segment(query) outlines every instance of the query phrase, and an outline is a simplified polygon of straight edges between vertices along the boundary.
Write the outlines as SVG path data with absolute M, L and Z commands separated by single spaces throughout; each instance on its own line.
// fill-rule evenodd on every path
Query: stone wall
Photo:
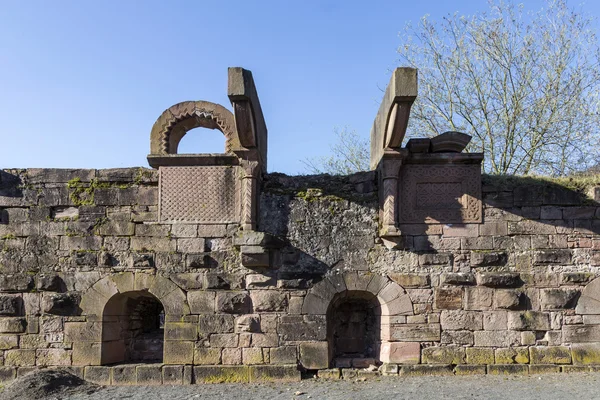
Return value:
M 600 264 L 600 207 L 576 188 L 539 179 L 484 177 L 482 189 L 483 222 L 470 224 L 399 224 L 400 239 L 395 249 L 388 249 L 379 237 L 379 208 L 377 172 L 367 172 L 344 177 L 267 175 L 262 183 L 257 232 L 242 232 L 239 224 L 158 223 L 158 172 L 142 168 L 100 170 L 66 170 L 44 169 L 0 171 L 0 374 L 5 381 L 34 368 L 67 365 L 90 380 L 103 383 L 173 383 L 299 379 L 299 371 L 319 370 L 320 376 L 350 376 L 373 364 L 384 374 L 449 373 L 521 373 L 595 368 L 600 362 Z M 162 359 L 153 364 L 132 365 L 151 343 L 136 353 L 133 342 L 159 317 L 164 342 Z M 367 332 L 367 345 L 345 335 L 355 330 Z M 143 312 L 133 310 L 143 302 L 157 301 L 163 307 L 145 307 Z M 132 326 L 121 323 L 134 315 Z M 346 318 L 348 308 L 360 310 Z M 259 258 L 269 262 L 252 263 Z

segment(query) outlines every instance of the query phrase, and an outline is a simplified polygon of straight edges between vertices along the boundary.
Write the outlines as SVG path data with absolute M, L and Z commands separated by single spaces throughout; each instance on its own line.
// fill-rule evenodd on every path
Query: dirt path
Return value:
M 334 400 L 421 399 L 500 399 L 517 400 L 548 399 L 575 400 L 600 399 L 600 373 L 579 373 L 523 376 L 474 376 L 383 378 L 377 381 L 354 382 L 350 381 L 325 381 L 305 380 L 301 382 L 288 384 L 231 384 L 147 387 L 110 387 L 104 388 L 90 395 L 77 394 L 67 398 L 74 400 L 101 400 L 118 399 L 139 400 L 162 399 L 167 400 L 200 399 L 219 400 L 242 399 L 258 399 L 262 400 L 281 399 L 330 399 Z

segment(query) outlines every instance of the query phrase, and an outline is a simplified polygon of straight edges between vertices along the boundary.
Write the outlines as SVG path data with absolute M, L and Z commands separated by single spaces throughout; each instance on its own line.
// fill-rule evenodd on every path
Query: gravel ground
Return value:
M 77 394 L 66 398 L 74 400 L 100 400 L 119 399 L 140 400 L 163 399 L 167 400 L 194 399 L 226 400 L 235 399 L 259 399 L 263 400 L 278 399 L 296 400 L 313 399 L 351 400 L 402 399 L 502 399 L 518 400 L 547 399 L 576 400 L 600 399 L 600 373 L 577 373 L 575 374 L 557 374 L 522 376 L 458 376 L 444 377 L 440 376 L 416 377 L 385 377 L 378 380 L 360 382 L 352 381 L 324 381 L 306 380 L 297 383 L 283 384 L 227 384 L 147 387 L 107 387 L 89 395 Z

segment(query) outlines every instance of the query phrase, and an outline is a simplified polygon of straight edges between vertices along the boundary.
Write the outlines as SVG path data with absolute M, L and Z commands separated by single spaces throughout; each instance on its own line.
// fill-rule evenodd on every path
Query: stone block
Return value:
M 566 272 L 560 274 L 560 282 L 562 285 L 577 284 L 582 284 L 590 282 L 595 276 L 595 275 L 591 273 L 581 272 Z
M 428 253 L 419 255 L 419 266 L 428 266 L 432 265 L 447 266 L 452 264 L 453 257 L 451 253 L 445 253 L 442 252 L 438 253 Z
M 486 366 L 484 365 L 457 365 L 454 369 L 455 376 L 456 375 L 485 375 L 486 373 Z
M 244 314 L 251 313 L 252 301 L 250 297 L 247 292 L 239 292 L 233 291 L 231 292 L 218 292 L 216 298 L 216 303 L 217 311 L 220 312 L 236 314 Z
M 298 358 L 297 351 L 297 346 L 284 346 L 280 347 L 270 348 L 270 364 L 295 364 Z
M 101 351 L 102 343 L 98 342 L 73 342 L 72 364 L 80 366 L 95 365 L 100 364 L 101 360 Z
M 515 363 L 520 364 L 528 364 L 530 360 L 529 355 L 529 351 L 527 347 L 510 347 L 508 348 L 499 348 L 495 349 L 495 362 L 498 364 L 511 364 Z
M 53 348 L 49 349 L 38 349 L 36 352 L 36 365 L 41 366 L 66 366 L 71 365 L 71 354 L 68 350 L 57 348 Z
M 318 370 L 317 375 L 319 379 L 330 380 L 336 380 L 341 378 L 341 370 L 338 368 L 333 368 L 329 369 L 324 369 Z M 396 367 L 396 371 L 395 375 L 397 375 L 398 371 L 397 365 Z
M 410 342 L 423 341 L 440 341 L 440 324 L 408 324 L 406 325 L 397 325 L 392 327 L 391 332 L 391 339 L 394 341 Z
M 412 364 L 418 364 L 420 361 L 421 345 L 417 342 L 385 342 L 381 344 L 380 356 L 380 360 L 385 363 Z
M 275 286 L 276 282 L 274 277 L 268 276 L 261 274 L 250 274 L 245 277 L 246 282 L 245 283 L 245 287 L 248 289 L 252 289 L 263 288 L 271 286 Z
M 537 265 L 558 264 L 567 265 L 571 263 L 571 251 L 564 249 L 555 249 L 551 250 L 538 250 L 533 253 L 533 264 Z
M 18 342 L 18 338 L 20 338 L 16 335 L 0 335 L 0 350 L 7 350 L 14 349 L 19 347 Z
M 187 292 L 187 298 L 191 314 L 207 314 L 215 312 L 215 302 L 216 294 L 212 291 L 192 290 Z
M 242 352 L 241 348 L 223 348 L 221 355 L 221 360 L 222 364 L 227 365 L 238 365 L 242 364 Z
M 250 336 L 252 337 L 251 342 L 251 347 L 277 347 L 279 344 L 279 335 L 276 333 L 254 333 Z
M 473 332 L 469 331 L 442 331 L 441 336 L 441 344 L 450 344 L 465 345 L 472 346 L 474 343 L 474 337 Z
M 527 331 L 522 331 L 521 334 L 521 344 L 524 345 L 532 345 L 536 344 L 537 340 L 535 332 Z M 550 332 L 546 332 L 547 335 Z
M 562 288 L 540 289 L 540 298 L 542 310 L 556 310 L 574 308 L 578 299 L 580 294 L 579 290 Z
M 250 367 L 250 382 L 299 382 L 301 378 L 301 374 L 296 364 L 292 364 L 290 365 L 259 365 Z
M 493 296 L 494 290 L 490 288 L 482 287 L 466 287 L 465 290 L 465 310 L 489 310 L 492 306 Z
M 534 365 L 530 365 L 529 368 L 529 373 L 530 375 L 537 374 L 543 374 L 556 373 L 560 372 L 560 366 L 556 365 L 551 365 L 538 364 Z
M 480 347 L 507 347 L 512 346 L 519 345 L 521 340 L 521 336 L 519 332 L 509 331 L 474 331 L 474 342 L 475 346 Z
M 572 358 L 573 364 L 578 365 L 595 365 L 600 364 L 600 343 L 575 343 L 571 345 Z
M 242 363 L 245 365 L 256 365 L 265 363 L 263 349 L 261 348 L 242 348 Z
M 478 347 L 470 347 L 465 349 L 466 353 L 466 362 L 469 364 L 476 364 L 480 365 L 493 364 L 494 362 L 494 348 Z
M 463 302 L 463 288 L 454 288 L 436 288 L 434 292 L 434 305 L 436 309 L 447 310 L 458 310 L 462 308 Z
M 27 325 L 26 318 L 3 317 L 5 318 L 0 317 L 0 333 L 24 333 L 26 329 Z
M 84 380 L 100 385 L 111 385 L 111 367 L 103 366 L 86 366 L 84 372 Z
M 402 376 L 432 376 L 449 375 L 453 375 L 453 371 L 450 365 L 427 365 L 421 364 L 419 365 L 404 365 L 400 368 L 399 375 Z
M 235 319 L 235 332 L 260 332 L 260 317 L 257 313 L 256 315 L 243 315 Z
M 506 264 L 508 258 L 506 252 L 490 251 L 472 251 L 470 258 L 470 263 L 472 267 L 497 266 L 501 266 Z
M 80 295 L 77 293 L 45 293 L 42 298 L 41 306 L 44 313 L 50 314 L 67 316 L 74 315 L 78 315 L 80 311 L 79 307 L 80 299 Z
M 246 366 L 194 366 L 193 369 L 194 378 L 196 383 L 250 383 L 250 368 Z
M 445 273 L 441 275 L 441 284 L 450 285 L 474 285 L 476 282 L 474 274 L 470 273 Z
M 198 324 L 194 322 L 175 322 L 167 321 L 164 325 L 164 336 L 165 340 L 190 340 L 194 341 L 198 339 Z
M 227 226 L 222 224 L 216 224 L 212 225 L 198 225 L 198 236 L 206 238 L 218 238 L 227 236 Z
M 455 346 L 434 347 L 427 347 L 422 350 L 422 362 L 425 364 L 463 364 L 466 362 L 465 349 L 466 348 Z
M 510 220 L 508 223 L 508 234 L 512 236 L 513 235 L 521 235 L 546 234 L 550 235 L 552 234 L 556 234 L 556 228 L 554 225 L 532 220 L 523 220 L 521 221 L 511 222 Z
M 141 365 L 136 367 L 137 379 L 137 383 L 141 385 L 162 385 L 162 373 L 160 365 Z
M 530 362 L 533 364 L 571 364 L 571 350 L 569 347 L 561 346 L 533 346 L 529 348 L 530 352 Z
M 288 303 L 288 299 L 286 294 L 275 290 L 255 290 L 250 292 L 250 296 L 252 301 L 252 305 L 255 312 L 283 312 L 287 309 Z
M 560 368 L 562 373 L 575 373 L 588 372 L 592 372 L 593 367 L 589 366 L 585 366 L 565 365 L 561 365 Z
M 433 290 L 429 289 L 406 289 L 407 293 L 409 296 L 412 303 L 431 303 L 432 296 L 433 294 Z M 411 307 L 410 306 L 412 312 L 412 305 Z
M 407 274 L 391 273 L 387 275 L 394 281 L 404 288 L 426 288 L 430 287 L 430 280 L 429 275 L 413 274 Z M 424 254 L 420 256 L 425 256 Z
M 562 327 L 563 333 L 563 338 L 564 342 L 569 343 L 581 343 L 600 342 L 600 325 L 567 325 Z
M 205 239 L 201 238 L 181 238 L 177 240 L 177 251 L 185 253 L 200 253 L 206 251 L 205 244 Z
M 470 311 L 455 310 L 449 311 L 444 310 L 441 314 L 441 326 L 443 330 L 479 330 L 483 329 L 483 317 L 482 313 Z
M 34 366 L 36 361 L 36 350 L 14 349 L 16 350 L 8 350 L 4 352 L 4 365 L 9 366 Z
M 173 240 L 167 237 L 136 237 L 131 237 L 130 242 L 131 250 L 135 251 L 148 252 L 176 252 L 176 240 Z
M 505 311 L 492 311 L 488 312 L 483 312 L 483 329 L 487 331 L 507 330 L 508 324 L 508 313 Z
M 289 341 L 320 341 L 326 339 L 327 329 L 326 319 L 324 315 L 284 315 L 280 317 L 278 332 L 282 336 L 282 340 Z
M 545 331 L 550 330 L 550 323 L 549 314 L 547 313 L 532 311 L 524 311 L 520 312 L 509 312 L 508 317 L 508 326 L 510 330 L 525 331 Z
M 200 347 L 196 346 L 194 350 L 194 364 L 199 365 L 215 365 L 221 363 L 221 348 L 214 348 Z
M 490 375 L 529 375 L 529 369 L 527 365 L 513 364 L 501 365 L 501 364 L 494 365 L 487 365 L 487 373 Z
M 493 302 L 494 308 L 499 309 L 515 309 L 519 307 L 521 302 L 522 293 L 520 290 L 508 289 L 498 289 L 494 291 L 494 297 Z
M 329 347 L 327 342 L 305 342 L 299 344 L 300 354 L 300 362 L 303 367 L 307 369 L 325 369 L 329 367 Z
M 192 364 L 194 360 L 195 353 L 194 348 L 194 341 L 170 340 L 164 340 L 164 351 L 163 364 Z
M 223 334 L 210 334 L 210 346 L 220 348 L 234 348 L 238 347 L 239 339 L 239 335 L 234 333 L 227 333 Z
M 15 379 L 17 375 L 17 368 L 13 367 L 5 366 L 0 366 L 0 383 L 8 383 Z
M 135 365 L 118 365 L 111 367 L 111 381 L 113 385 L 137 385 L 137 374 Z
M 21 297 L 8 295 L 0 295 L 0 316 L 16 316 L 21 315 L 23 307 L 22 308 L 23 303 L 23 299 Z
M 15 274 L 13 275 L 0 275 L 0 292 L 22 292 L 29 291 L 33 286 L 33 279 L 31 276 L 23 274 Z
M 477 282 L 479 286 L 480 285 L 495 288 L 512 287 L 516 287 L 522 285 L 522 282 L 518 273 L 500 273 L 490 272 L 488 273 L 481 273 L 476 275 Z
M 212 333 L 229 333 L 234 332 L 234 318 L 232 315 L 224 314 L 218 314 L 214 315 L 199 315 L 199 331 L 201 336 Z

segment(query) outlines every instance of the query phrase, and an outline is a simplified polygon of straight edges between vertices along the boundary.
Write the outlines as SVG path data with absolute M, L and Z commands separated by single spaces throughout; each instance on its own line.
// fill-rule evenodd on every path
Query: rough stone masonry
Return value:
M 452 131 L 431 139 L 412 139 L 401 147 L 412 103 L 417 95 L 417 71 L 405 67 L 394 72 L 371 132 L 371 171 L 347 176 L 288 176 L 267 172 L 267 131 L 251 72 L 238 68 L 230 68 L 228 90 L 233 110 L 205 101 L 183 102 L 169 108 L 159 117 L 151 131 L 150 169 L 9 169 L 0 171 L 0 380 L 7 381 L 35 369 L 64 365 L 85 379 L 102 384 L 180 384 L 198 382 L 245 382 L 300 379 L 301 371 L 330 378 L 376 375 L 455 374 L 485 373 L 492 374 L 592 370 L 600 365 L 600 208 L 593 194 L 548 179 L 481 176 L 482 154 L 463 152 L 471 137 Z M 190 130 L 198 127 L 217 129 L 225 135 L 225 154 L 176 154 L 179 141 Z

